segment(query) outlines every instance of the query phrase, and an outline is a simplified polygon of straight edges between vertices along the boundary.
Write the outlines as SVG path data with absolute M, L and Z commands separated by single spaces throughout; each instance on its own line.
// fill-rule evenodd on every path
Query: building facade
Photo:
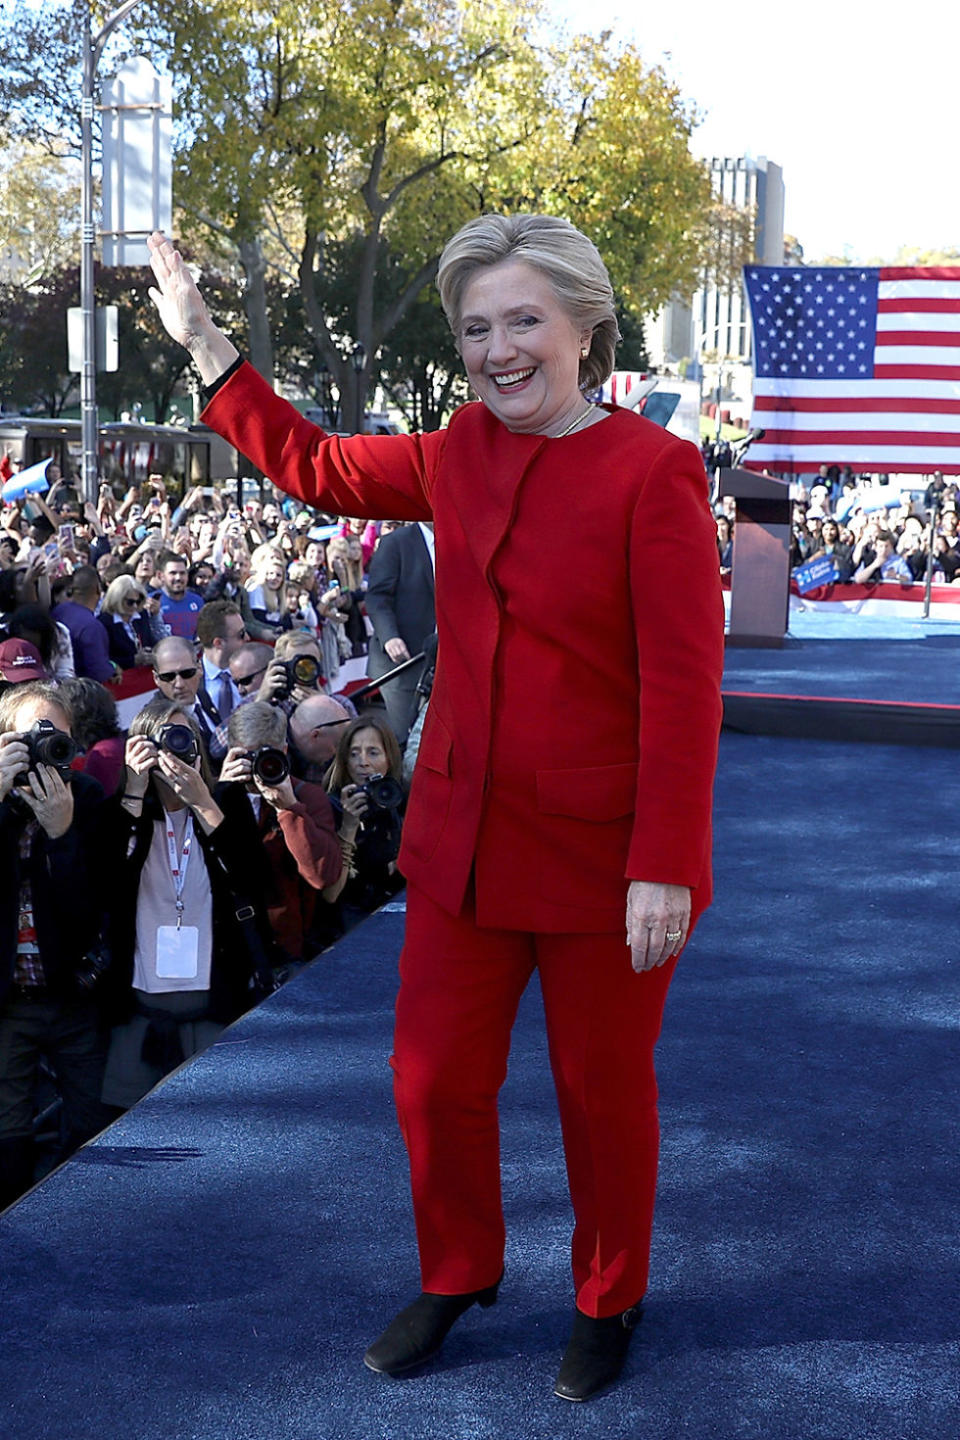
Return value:
M 659 373 L 682 376 L 699 382 L 703 399 L 715 403 L 733 419 L 749 416 L 752 368 L 749 314 L 742 279 L 731 283 L 729 274 L 710 267 L 705 273 L 700 287 L 692 298 L 675 297 L 660 313 L 647 319 L 645 330 L 650 367 Z M 748 223 L 752 232 L 752 258 L 755 263 L 774 265 L 784 264 L 784 185 L 781 167 L 765 157 L 714 157 L 706 162 L 716 198 L 738 222 L 736 228 L 740 234 Z M 723 250 L 724 236 L 718 233 L 717 254 Z M 731 222 L 730 248 L 738 242 Z

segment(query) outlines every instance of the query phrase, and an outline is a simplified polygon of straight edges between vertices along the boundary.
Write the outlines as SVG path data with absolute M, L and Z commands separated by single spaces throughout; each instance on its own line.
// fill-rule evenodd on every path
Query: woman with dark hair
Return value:
M 87 677 L 71 677 L 61 683 L 60 687 L 69 703 L 73 713 L 72 735 L 81 752 L 79 769 L 99 782 L 107 796 L 112 796 L 118 788 L 124 767 L 124 741 L 115 699 L 103 685 Z
M 721 574 L 731 573 L 732 565 L 733 528 L 728 516 L 722 514 L 716 517 L 717 541 L 717 547 Z
M 403 884 L 396 863 L 401 841 L 403 792 L 402 783 L 402 760 L 395 736 L 386 720 L 369 712 L 352 721 L 341 735 L 325 784 L 335 813 L 344 864 L 339 879 L 322 891 L 324 901 L 337 907 L 341 930 L 346 931 L 396 894 Z
M 700 452 L 643 417 L 589 399 L 611 374 L 618 335 L 616 299 L 596 247 L 568 221 L 544 215 L 483 215 L 464 226 L 442 252 L 438 275 L 441 302 L 478 402 L 459 407 L 445 429 L 419 435 L 328 437 L 274 392 L 212 321 L 184 261 L 164 235 L 150 237 L 154 297 L 169 333 L 189 350 L 208 389 L 204 419 L 285 490 L 324 513 L 435 522 L 438 662 L 403 831 L 400 866 L 409 882 L 393 1056 L 395 1096 L 410 1163 L 423 1292 L 397 1316 L 363 1358 L 370 1369 L 395 1376 L 425 1364 L 466 1309 L 495 1303 L 504 1261 L 497 1108 L 518 1001 L 534 970 L 539 972 L 576 1222 L 571 1252 L 577 1309 L 554 1393 L 582 1401 L 617 1379 L 648 1279 L 658 1148 L 654 1047 L 677 958 L 711 896 L 710 813 L 720 720 L 723 625 L 716 538 Z M 588 604 L 577 582 L 586 554 L 595 554 Z
M 102 1096 L 107 1106 L 128 1109 L 177 1065 L 207 1046 L 249 1005 L 253 958 L 237 912 L 252 905 L 263 945 L 269 946 L 259 871 L 262 861 L 255 820 L 242 792 L 214 800 L 197 722 L 176 703 L 160 699 L 149 702 L 132 721 L 125 749 L 124 792 L 106 805 L 104 824 L 105 872 L 109 874 L 114 902 L 109 924 L 111 964 L 108 1001 L 114 1021 Z
M 53 619 L 45 608 L 38 604 L 19 605 L 8 618 L 5 627 L 7 637 L 28 640 L 40 653 L 44 667 L 49 677 L 57 683 L 74 675 L 72 643 L 67 627 Z

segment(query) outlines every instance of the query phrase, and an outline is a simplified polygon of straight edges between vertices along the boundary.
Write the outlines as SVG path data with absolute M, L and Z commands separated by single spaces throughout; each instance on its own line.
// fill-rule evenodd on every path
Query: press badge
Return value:
M 156 972 L 157 978 L 182 979 L 196 979 L 198 972 L 199 930 L 194 926 L 159 926 L 157 932 Z

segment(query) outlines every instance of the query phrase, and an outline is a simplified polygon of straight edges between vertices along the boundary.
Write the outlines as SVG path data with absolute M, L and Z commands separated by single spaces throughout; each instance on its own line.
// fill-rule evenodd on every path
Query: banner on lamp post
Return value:
M 106 266 L 146 266 L 149 262 L 146 239 L 155 229 L 171 230 L 172 226 L 171 140 L 172 134 L 172 82 L 169 76 L 159 74 L 144 56 L 132 57 L 103 87 L 103 208 L 102 259 Z

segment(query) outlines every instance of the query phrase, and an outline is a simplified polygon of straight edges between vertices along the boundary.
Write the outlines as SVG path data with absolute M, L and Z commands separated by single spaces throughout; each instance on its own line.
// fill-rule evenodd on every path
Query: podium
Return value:
M 727 640 L 728 645 L 762 648 L 781 647 L 788 625 L 790 572 L 791 504 L 788 483 L 742 469 L 720 469 L 719 496 L 732 496 L 736 502 L 732 560 L 730 622 Z

